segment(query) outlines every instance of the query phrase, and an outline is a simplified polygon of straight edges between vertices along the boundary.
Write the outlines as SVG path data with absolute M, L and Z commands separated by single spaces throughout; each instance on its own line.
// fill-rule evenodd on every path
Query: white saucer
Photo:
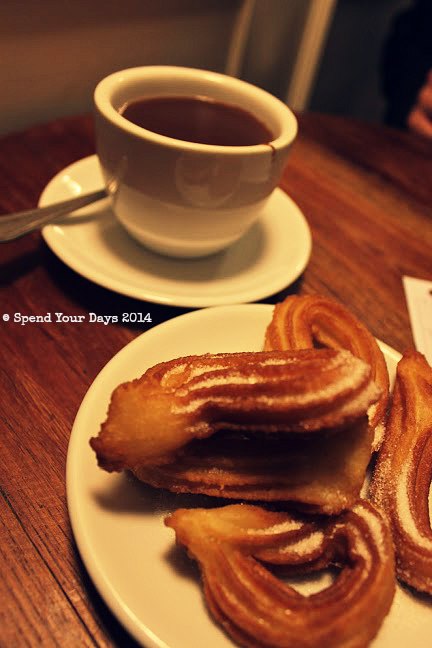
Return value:
M 262 299 L 281 290 L 297 279 L 307 265 L 311 250 L 311 234 L 305 218 L 294 202 L 282 190 L 277 189 L 270 201 L 267 213 L 241 240 L 225 251 L 203 259 L 185 261 L 170 259 L 149 251 L 134 241 L 117 222 L 110 208 L 108 198 L 96 204 L 82 209 L 57 224 L 44 227 L 43 236 L 50 249 L 66 264 L 81 275 L 102 286 L 127 296 L 158 303 L 195 308 L 206 306 L 241 303 Z M 97 158 L 94 154 L 71 165 L 55 176 L 44 189 L 39 202 L 43 206 L 100 188 L 103 184 Z
M 207 647 L 234 648 L 231 641 L 210 618 L 205 605 L 197 570 L 184 551 L 175 550 L 175 534 L 162 523 L 165 515 L 179 507 L 209 505 L 198 496 L 177 495 L 145 486 L 123 474 L 108 473 L 98 468 L 95 456 L 89 445 L 89 438 L 97 435 L 101 422 L 105 419 L 111 393 L 119 383 L 136 378 L 152 365 L 176 357 L 195 354 L 258 350 L 262 348 L 265 331 L 274 311 L 272 305 L 250 304 L 199 310 L 177 317 L 151 329 L 128 344 L 101 371 L 86 394 L 73 425 L 67 456 L 67 501 L 74 536 L 88 572 L 107 605 L 133 636 L 147 648 L 198 648 Z M 392 608 L 370 648 L 393 648 L 397 646 L 429 647 L 432 630 L 432 612 L 430 600 L 398 585 Z M 400 355 L 385 344 L 381 344 L 392 382 Z

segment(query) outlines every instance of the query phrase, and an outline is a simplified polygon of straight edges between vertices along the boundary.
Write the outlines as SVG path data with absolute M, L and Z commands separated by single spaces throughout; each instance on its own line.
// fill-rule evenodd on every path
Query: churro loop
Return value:
M 275 306 L 273 317 L 267 329 L 265 339 L 265 350 L 273 350 L 310 348 L 318 345 L 338 349 L 347 349 L 354 355 L 362 359 L 371 366 L 373 379 L 382 391 L 381 399 L 369 409 L 370 426 L 376 431 L 373 446 L 376 451 L 381 444 L 384 434 L 389 392 L 389 378 L 384 356 L 375 339 L 363 324 L 344 306 L 331 298 L 317 295 L 307 295 L 301 296 L 293 295 Z
M 395 587 L 393 546 L 388 528 L 376 508 L 364 501 L 359 501 L 351 510 L 338 517 L 320 522 L 305 521 L 288 513 L 271 512 L 252 505 L 234 505 L 213 509 L 180 509 L 166 519 L 165 524 L 175 530 L 177 540 L 199 564 L 208 608 L 215 619 L 236 642 L 247 648 L 315 648 L 319 646 L 330 648 L 365 648 L 376 634 L 391 605 Z M 305 596 L 277 578 L 273 572 L 276 566 L 283 567 L 285 573 L 302 573 L 326 568 L 332 564 L 342 569 L 332 584 L 324 590 Z
M 208 437 L 220 430 L 236 430 L 244 432 L 312 434 L 328 429 L 337 430 L 356 422 L 378 398 L 380 394 L 372 379 L 369 366 L 345 350 L 311 349 L 295 351 L 253 352 L 191 356 L 161 363 L 148 370 L 141 378 L 121 385 L 113 392 L 107 419 L 101 427 L 99 436 L 90 441 L 101 465 L 109 470 L 133 469 L 138 466 L 160 465 L 169 461 L 189 442 Z
M 311 510 L 333 514 L 351 506 L 358 498 L 371 455 L 372 433 L 368 425 L 368 407 L 379 398 L 380 392 L 372 380 L 370 367 L 347 350 L 306 349 L 294 351 L 257 352 L 192 356 L 161 363 L 148 370 L 140 379 L 121 385 L 114 391 L 106 421 L 102 424 L 99 436 L 90 440 L 101 466 L 109 471 L 129 469 L 141 480 L 154 486 L 175 491 L 260 501 L 289 500 Z
M 400 579 L 418 590 L 432 594 L 432 533 L 429 516 L 429 492 L 432 475 L 432 369 L 421 354 L 411 350 L 405 354 L 398 364 L 392 404 L 384 442 L 379 453 L 371 485 L 371 497 L 376 504 L 383 509 L 389 520 L 393 535 L 396 550 L 397 574 Z

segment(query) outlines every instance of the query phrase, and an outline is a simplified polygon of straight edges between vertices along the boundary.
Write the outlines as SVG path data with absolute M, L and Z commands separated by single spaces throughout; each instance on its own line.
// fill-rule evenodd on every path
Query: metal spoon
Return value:
M 75 198 L 53 204 L 45 207 L 28 210 L 8 215 L 0 216 L 0 243 L 10 241 L 18 238 L 30 232 L 39 228 L 45 224 L 54 222 L 63 216 L 75 210 L 90 204 L 107 196 L 105 188 L 91 193 L 81 195 Z

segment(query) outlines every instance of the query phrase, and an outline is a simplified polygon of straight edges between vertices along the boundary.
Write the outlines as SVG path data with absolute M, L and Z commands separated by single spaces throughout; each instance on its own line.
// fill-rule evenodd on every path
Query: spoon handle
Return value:
M 0 243 L 10 241 L 20 237 L 40 227 L 45 224 L 50 223 L 71 212 L 103 198 L 107 195 L 106 191 L 104 189 L 81 195 L 75 198 L 53 204 L 45 207 L 28 210 L 8 215 L 0 216 Z

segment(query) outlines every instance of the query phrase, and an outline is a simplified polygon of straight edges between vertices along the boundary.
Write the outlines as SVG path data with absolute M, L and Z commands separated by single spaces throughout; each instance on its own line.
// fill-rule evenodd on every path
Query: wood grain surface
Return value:
M 85 322 L 79 326 L 49 323 L 26 326 L 1 320 L 2 314 L 61 312 L 74 315 L 151 311 L 154 326 L 186 310 L 144 303 L 118 295 L 85 280 L 60 262 L 44 243 L 39 232 L 0 246 L 0 490 L 0 565 L 0 646 L 134 646 L 134 641 L 121 628 L 95 590 L 76 551 L 68 519 L 65 492 L 65 463 L 71 426 L 83 396 L 102 367 L 120 349 L 149 326 L 104 325 Z M 411 135 L 347 119 L 309 114 L 299 116 L 300 130 L 281 185 L 303 211 L 312 229 L 313 247 L 311 260 L 304 273 L 293 285 L 263 301 L 274 304 L 290 293 L 322 293 L 332 295 L 350 308 L 377 336 L 401 352 L 413 344 L 401 279 L 404 274 L 432 280 L 432 146 Z M 89 115 L 54 122 L 0 139 L 0 214 L 36 206 L 40 193 L 53 175 L 72 162 L 94 152 L 92 120 Z

